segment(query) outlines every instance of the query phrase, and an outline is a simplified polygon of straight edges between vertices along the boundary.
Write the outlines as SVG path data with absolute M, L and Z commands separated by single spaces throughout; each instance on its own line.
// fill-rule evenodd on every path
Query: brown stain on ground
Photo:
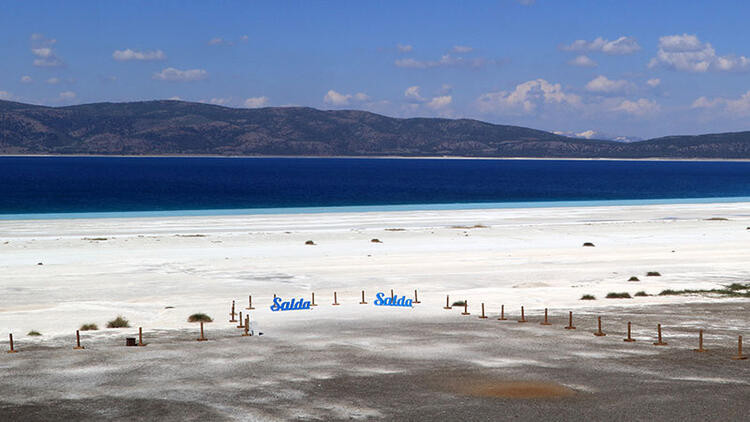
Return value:
M 567 387 L 553 382 L 533 381 L 494 381 L 482 380 L 484 381 L 462 383 L 455 386 L 454 392 L 463 395 L 478 397 L 504 398 L 515 399 L 532 399 L 569 397 L 574 395 L 575 391 Z

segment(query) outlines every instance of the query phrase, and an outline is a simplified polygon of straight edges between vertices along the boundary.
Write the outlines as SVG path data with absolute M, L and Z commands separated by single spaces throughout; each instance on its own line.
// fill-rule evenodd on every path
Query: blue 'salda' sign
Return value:
M 385 293 L 379 292 L 376 296 L 377 299 L 373 302 L 375 306 L 385 306 L 408 307 L 412 307 L 412 299 L 406 299 L 406 296 L 397 297 L 385 297 Z
M 284 301 L 283 303 L 281 297 L 275 297 L 273 301 L 274 303 L 270 308 L 273 312 L 280 311 L 299 310 L 310 309 L 311 303 L 310 301 L 306 301 L 301 298 L 295 302 L 295 298 L 290 301 Z

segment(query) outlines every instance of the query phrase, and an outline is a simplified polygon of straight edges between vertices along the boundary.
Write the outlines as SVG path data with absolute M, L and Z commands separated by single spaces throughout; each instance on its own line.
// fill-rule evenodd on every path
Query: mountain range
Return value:
M 60 107 L 48 107 L 0 100 L 0 154 L 155 155 L 288 156 L 419 156 L 496 157 L 711 159 L 750 159 L 750 131 L 690 136 L 671 136 L 632 142 L 577 138 L 518 126 L 500 125 L 469 119 L 419 118 L 393 118 L 365 111 L 349 110 L 321 110 L 305 107 L 272 107 L 253 109 L 238 109 L 200 103 L 166 100 L 120 103 L 99 103 Z

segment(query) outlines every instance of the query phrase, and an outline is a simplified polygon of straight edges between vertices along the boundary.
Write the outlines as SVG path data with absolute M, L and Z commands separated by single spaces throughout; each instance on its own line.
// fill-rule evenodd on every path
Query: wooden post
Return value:
M 449 295 L 446 295 L 446 305 L 443 309 L 449 310 L 452 309 L 449 302 Z
M 738 338 L 738 353 L 737 355 L 732 357 L 733 360 L 743 360 L 747 359 L 747 356 L 743 355 L 742 346 L 742 338 L 741 334 Z
M 544 321 L 539 325 L 551 325 L 551 324 L 548 320 L 548 310 L 549 309 L 545 308 Z
M 501 309 L 500 318 L 499 316 L 498 320 L 507 320 L 507 319 L 504 315 L 504 305 L 501 305 Z
M 138 346 L 145 346 L 147 345 L 143 343 L 143 340 L 142 327 L 139 327 L 139 335 Z
M 244 328 L 243 322 L 244 322 L 242 314 L 242 311 L 240 311 L 239 314 L 239 323 L 237 327 L 238 328 Z
M 337 292 L 334 292 L 334 301 L 332 305 L 336 306 L 339 305 L 340 305 L 337 301 Z
M 704 343 L 703 338 L 703 329 L 700 329 L 699 332 L 699 345 L 698 349 L 694 349 L 695 352 L 697 352 L 701 353 L 706 352 L 706 349 L 704 349 L 703 344 Z
M 394 298 L 394 292 L 392 288 L 390 291 L 390 296 L 393 301 Z
M 485 307 L 483 302 L 481 305 L 481 309 L 482 311 L 481 316 L 478 317 L 481 319 L 487 319 L 487 316 L 485 314 Z
M 362 290 L 361 295 L 362 298 L 360 304 L 367 304 L 366 300 L 365 299 L 365 292 L 366 291 Z
M 81 346 L 80 339 L 80 335 L 79 330 L 76 330 L 76 346 L 72 349 L 77 350 L 82 350 L 85 348 Z
M 464 310 L 461 315 L 470 315 L 470 313 L 468 311 L 468 301 L 464 300 Z
M 205 338 L 204 333 L 204 323 L 202 320 L 200 323 L 200 337 L 196 340 L 199 341 L 207 341 L 207 338 Z
M 17 350 L 14 349 L 14 344 L 13 337 L 12 333 L 10 334 L 9 335 L 9 340 L 10 350 L 6 352 L 9 353 L 17 353 Z
M 597 317 L 598 323 L 598 331 L 593 334 L 596 336 L 600 336 L 598 337 L 606 336 L 606 335 L 602 330 L 601 317 Z
M 658 337 L 658 341 L 653 343 L 654 345 L 659 346 L 665 346 L 668 344 L 667 343 L 662 341 L 662 335 L 661 324 L 659 324 L 657 325 Z
M 249 304 L 247 308 L 245 309 L 248 310 L 252 310 L 256 309 L 252 306 L 252 297 L 253 296 L 249 295 Z
M 577 328 L 574 326 L 573 325 L 573 314 L 571 310 L 569 313 L 569 322 L 568 326 L 564 327 L 564 328 L 568 330 L 573 330 Z
M 231 310 L 230 316 L 231 314 L 231 320 L 230 318 L 229 322 L 237 322 L 237 320 L 235 318 L 236 313 L 235 312 L 235 302 L 233 299 L 232 303 Z
M 525 307 L 521 306 L 521 319 L 517 321 L 519 322 L 517 323 L 524 323 L 529 322 L 525 319 L 524 308 Z
M 416 288 L 414 291 L 414 299 L 413 303 L 415 304 L 419 304 L 422 303 L 418 300 L 418 296 Z
M 627 324 L 627 338 L 623 339 L 624 342 L 635 342 L 636 340 L 631 337 L 631 323 L 630 320 Z
M 311 293 L 312 297 L 311 306 L 318 306 L 315 302 L 315 297 L 314 292 Z
M 244 331 L 242 335 L 243 336 L 249 336 L 249 315 L 247 315 L 245 316 L 244 327 Z

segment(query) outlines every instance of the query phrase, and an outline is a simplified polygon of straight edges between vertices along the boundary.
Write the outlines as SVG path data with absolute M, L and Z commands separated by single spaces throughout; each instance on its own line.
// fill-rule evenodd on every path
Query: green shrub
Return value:
M 630 294 L 626 292 L 620 293 L 611 292 L 606 295 L 606 298 L 611 299 L 630 298 L 631 298 Z
M 197 313 L 190 315 L 188 318 L 188 322 L 207 322 L 205 323 L 213 322 L 213 320 L 211 317 L 204 313 Z
M 121 316 L 118 315 L 115 319 L 108 322 L 107 324 L 107 328 L 130 328 L 129 321 Z
M 98 330 L 98 328 L 97 324 L 91 323 L 87 323 L 89 324 L 84 324 L 81 326 L 79 330 L 82 331 L 87 331 Z
M 466 304 L 466 302 L 462 300 L 458 301 L 453 302 L 451 306 L 465 306 Z
M 35 330 L 33 330 L 29 332 L 26 334 L 29 336 L 41 336 L 42 334 Z
M 595 296 L 588 294 L 586 294 L 582 296 L 580 300 L 594 300 L 596 299 Z
M 640 281 L 639 278 L 635 276 L 632 276 L 627 280 L 631 282 L 636 282 Z
M 659 272 L 655 271 L 650 271 L 648 272 L 647 272 L 646 276 L 651 277 L 657 277 L 662 275 Z
M 650 296 L 644 291 L 638 291 L 640 292 L 636 292 L 634 296 L 639 297 L 643 297 Z

